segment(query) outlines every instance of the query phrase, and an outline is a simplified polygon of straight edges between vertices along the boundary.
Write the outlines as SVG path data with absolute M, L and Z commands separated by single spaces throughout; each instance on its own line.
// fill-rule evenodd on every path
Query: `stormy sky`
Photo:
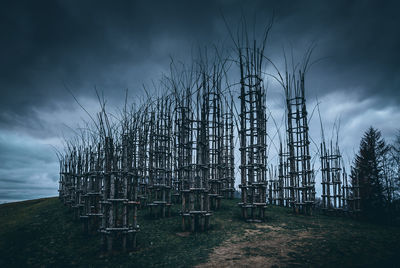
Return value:
M 143 85 L 150 85 L 169 70 L 171 60 L 189 62 L 199 47 L 216 45 L 229 51 L 232 47 L 226 24 L 234 30 L 243 16 L 257 35 L 273 17 L 275 21 L 267 43 L 266 55 L 279 65 L 283 62 L 283 50 L 292 52 L 299 59 L 310 45 L 316 44 L 312 58 L 315 63 L 306 76 L 307 104 L 311 113 L 318 100 L 326 134 L 330 135 L 333 124 L 340 119 L 340 144 L 346 162 L 350 162 L 357 149 L 363 132 L 371 125 L 381 130 L 385 139 L 390 142 L 400 128 L 400 65 L 399 4 L 395 1 L 233 1 L 226 0 L 206 1 L 2 1 L 0 11 L 0 60 L 0 202 L 5 202 L 57 195 L 58 165 L 53 146 L 59 147 L 63 136 L 71 135 L 71 130 L 87 117 L 66 88 L 72 91 L 81 104 L 92 114 L 99 109 L 94 88 L 104 93 L 110 107 L 118 107 L 124 102 L 125 89 L 129 89 L 129 100 L 134 101 L 143 95 Z M 281 122 L 284 105 L 281 90 L 272 79 L 269 84 L 267 104 L 277 122 Z M 320 139 L 319 119 L 315 115 L 310 121 L 311 136 L 318 144 Z M 274 125 L 269 121 L 269 130 L 273 133 Z M 270 163 L 276 162 L 271 151 Z

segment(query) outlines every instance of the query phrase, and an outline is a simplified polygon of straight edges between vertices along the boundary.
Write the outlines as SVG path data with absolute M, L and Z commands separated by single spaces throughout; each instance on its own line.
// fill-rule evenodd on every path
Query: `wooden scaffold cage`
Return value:
M 234 153 L 234 135 L 233 100 L 229 107 L 226 102 L 225 109 L 223 116 L 223 136 L 222 157 L 223 159 L 221 167 L 221 192 L 223 197 L 227 199 L 232 199 L 234 196 L 235 188 L 235 171 L 234 160 L 235 162 Z
M 329 149 L 323 141 L 320 146 L 321 148 L 321 166 L 322 182 L 321 180 L 322 188 L 322 207 L 323 211 L 328 212 L 340 212 L 343 210 L 342 189 L 342 182 L 341 175 L 342 177 L 341 156 L 340 151 L 337 144 L 334 148 L 331 141 Z
M 305 86 L 304 82 L 305 74 L 305 69 L 299 72 L 299 78 L 294 74 L 289 74 L 286 78 L 285 89 L 287 116 L 288 154 L 290 182 L 291 205 L 296 213 L 312 214 L 315 203 L 315 181 L 313 169 L 311 167 L 311 159 L 309 147 L 309 138 L 308 133 L 309 129 L 305 97 Z
M 242 217 L 247 221 L 263 221 L 265 217 L 267 187 L 267 167 L 266 144 L 266 101 L 265 90 L 261 72 L 265 41 L 261 48 L 256 47 L 256 40 L 252 49 L 248 47 L 238 49 L 239 56 L 240 78 L 241 89 L 240 92 L 240 128 L 239 132 L 240 140 L 241 166 L 240 164 L 241 178 L 241 183 L 239 186 L 241 190 L 241 201 L 239 205 L 242 211 Z
M 103 186 L 103 198 L 101 202 L 102 214 L 102 222 L 100 230 L 102 234 L 102 244 L 109 251 L 120 248 L 125 250 L 136 247 L 136 234 L 139 228 L 136 221 L 137 217 L 137 207 L 140 203 L 136 200 L 137 196 L 137 185 L 134 174 L 131 169 L 132 165 L 132 158 L 128 156 L 128 135 L 122 135 L 122 143 L 114 142 L 113 138 L 109 136 L 105 136 L 105 166 Z
M 208 171 L 208 156 L 207 125 L 206 114 L 204 106 L 205 102 L 201 102 L 200 90 L 194 95 L 188 86 L 184 96 L 185 102 L 182 106 L 182 110 L 180 114 L 180 128 L 181 144 L 180 142 L 182 163 L 180 169 L 182 188 L 181 192 L 182 206 L 181 212 L 182 216 L 182 230 L 188 229 L 193 232 L 198 230 L 203 231 L 209 228 L 211 215 L 209 199 Z M 192 108 L 195 104 L 195 109 Z
M 171 208 L 172 171 L 172 154 L 171 150 L 172 138 L 172 125 L 170 109 L 170 100 L 167 98 L 157 100 L 157 106 L 156 113 L 152 115 L 152 125 L 150 141 L 151 145 L 150 168 L 150 177 L 148 189 L 149 189 L 149 202 L 147 206 L 150 208 L 150 213 L 156 217 L 166 217 L 171 215 Z
M 88 180 L 87 185 L 87 189 L 85 195 L 83 196 L 84 200 L 84 212 L 81 218 L 83 222 L 83 228 L 85 233 L 93 234 L 99 229 L 100 225 L 100 219 L 102 215 L 100 207 L 100 202 L 102 195 L 101 191 L 102 179 L 102 160 L 103 160 L 101 148 L 101 144 L 99 142 L 95 151 L 90 146 L 88 150 L 88 162 L 89 160 L 87 176 Z
M 223 138 L 223 125 L 221 112 L 222 108 L 221 94 L 219 88 L 220 80 L 214 76 L 217 76 L 215 71 L 213 72 L 211 88 L 208 84 L 205 84 L 204 93 L 203 117 L 200 119 L 206 121 L 201 123 L 200 127 L 205 128 L 207 137 L 200 136 L 203 140 L 202 142 L 209 142 L 203 145 L 207 147 L 208 157 L 206 156 L 208 160 L 208 180 L 210 209 L 217 210 L 220 206 L 222 195 L 222 182 L 223 172 L 222 168 L 223 160 L 222 150 Z M 205 153 L 203 149 L 202 153 Z
M 280 193 L 280 205 L 287 207 L 291 207 L 291 192 L 289 168 L 289 162 L 288 160 L 289 154 L 287 151 L 287 146 L 283 147 L 282 143 L 280 143 L 279 158 L 279 179 L 282 186 L 282 193 Z

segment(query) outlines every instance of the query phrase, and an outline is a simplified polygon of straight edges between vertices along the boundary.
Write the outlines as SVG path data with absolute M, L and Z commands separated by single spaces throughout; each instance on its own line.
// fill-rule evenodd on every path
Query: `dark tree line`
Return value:
M 400 130 L 393 144 L 389 144 L 384 140 L 380 131 L 371 126 L 364 134 L 361 140 L 359 150 L 355 157 L 351 172 L 351 178 L 353 186 L 358 184 L 360 201 L 361 216 L 366 219 L 373 221 L 379 221 L 394 222 L 399 220 L 400 204 Z

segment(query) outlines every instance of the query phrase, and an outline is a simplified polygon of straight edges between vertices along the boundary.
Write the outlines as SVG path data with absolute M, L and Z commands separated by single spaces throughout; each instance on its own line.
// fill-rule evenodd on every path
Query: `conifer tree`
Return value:
M 359 183 L 361 208 L 362 215 L 370 219 L 379 220 L 385 211 L 385 207 L 386 201 L 384 189 L 384 165 L 386 156 L 389 151 L 389 147 L 385 142 L 381 135 L 380 131 L 371 127 L 365 132 L 365 133 L 360 143 L 360 148 L 358 153 L 355 158 L 353 169 L 354 169 L 353 177 L 353 181 L 357 178 Z

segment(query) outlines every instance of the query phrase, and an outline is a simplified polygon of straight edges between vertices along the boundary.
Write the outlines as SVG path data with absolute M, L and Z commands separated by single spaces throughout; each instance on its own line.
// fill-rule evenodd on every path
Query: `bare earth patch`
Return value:
M 179 232 L 175 234 L 178 236 L 183 237 L 188 237 L 190 234 L 190 232 Z
M 237 236 L 233 236 L 218 247 L 216 247 L 210 255 L 207 263 L 200 264 L 196 267 L 256 267 L 277 267 L 286 266 L 289 264 L 295 264 L 295 260 L 291 257 L 289 253 L 295 251 L 294 247 L 305 243 L 304 239 L 312 237 L 309 231 L 300 230 L 294 233 L 286 231 L 283 227 L 264 224 L 255 224 L 256 229 L 246 229 L 243 235 Z

